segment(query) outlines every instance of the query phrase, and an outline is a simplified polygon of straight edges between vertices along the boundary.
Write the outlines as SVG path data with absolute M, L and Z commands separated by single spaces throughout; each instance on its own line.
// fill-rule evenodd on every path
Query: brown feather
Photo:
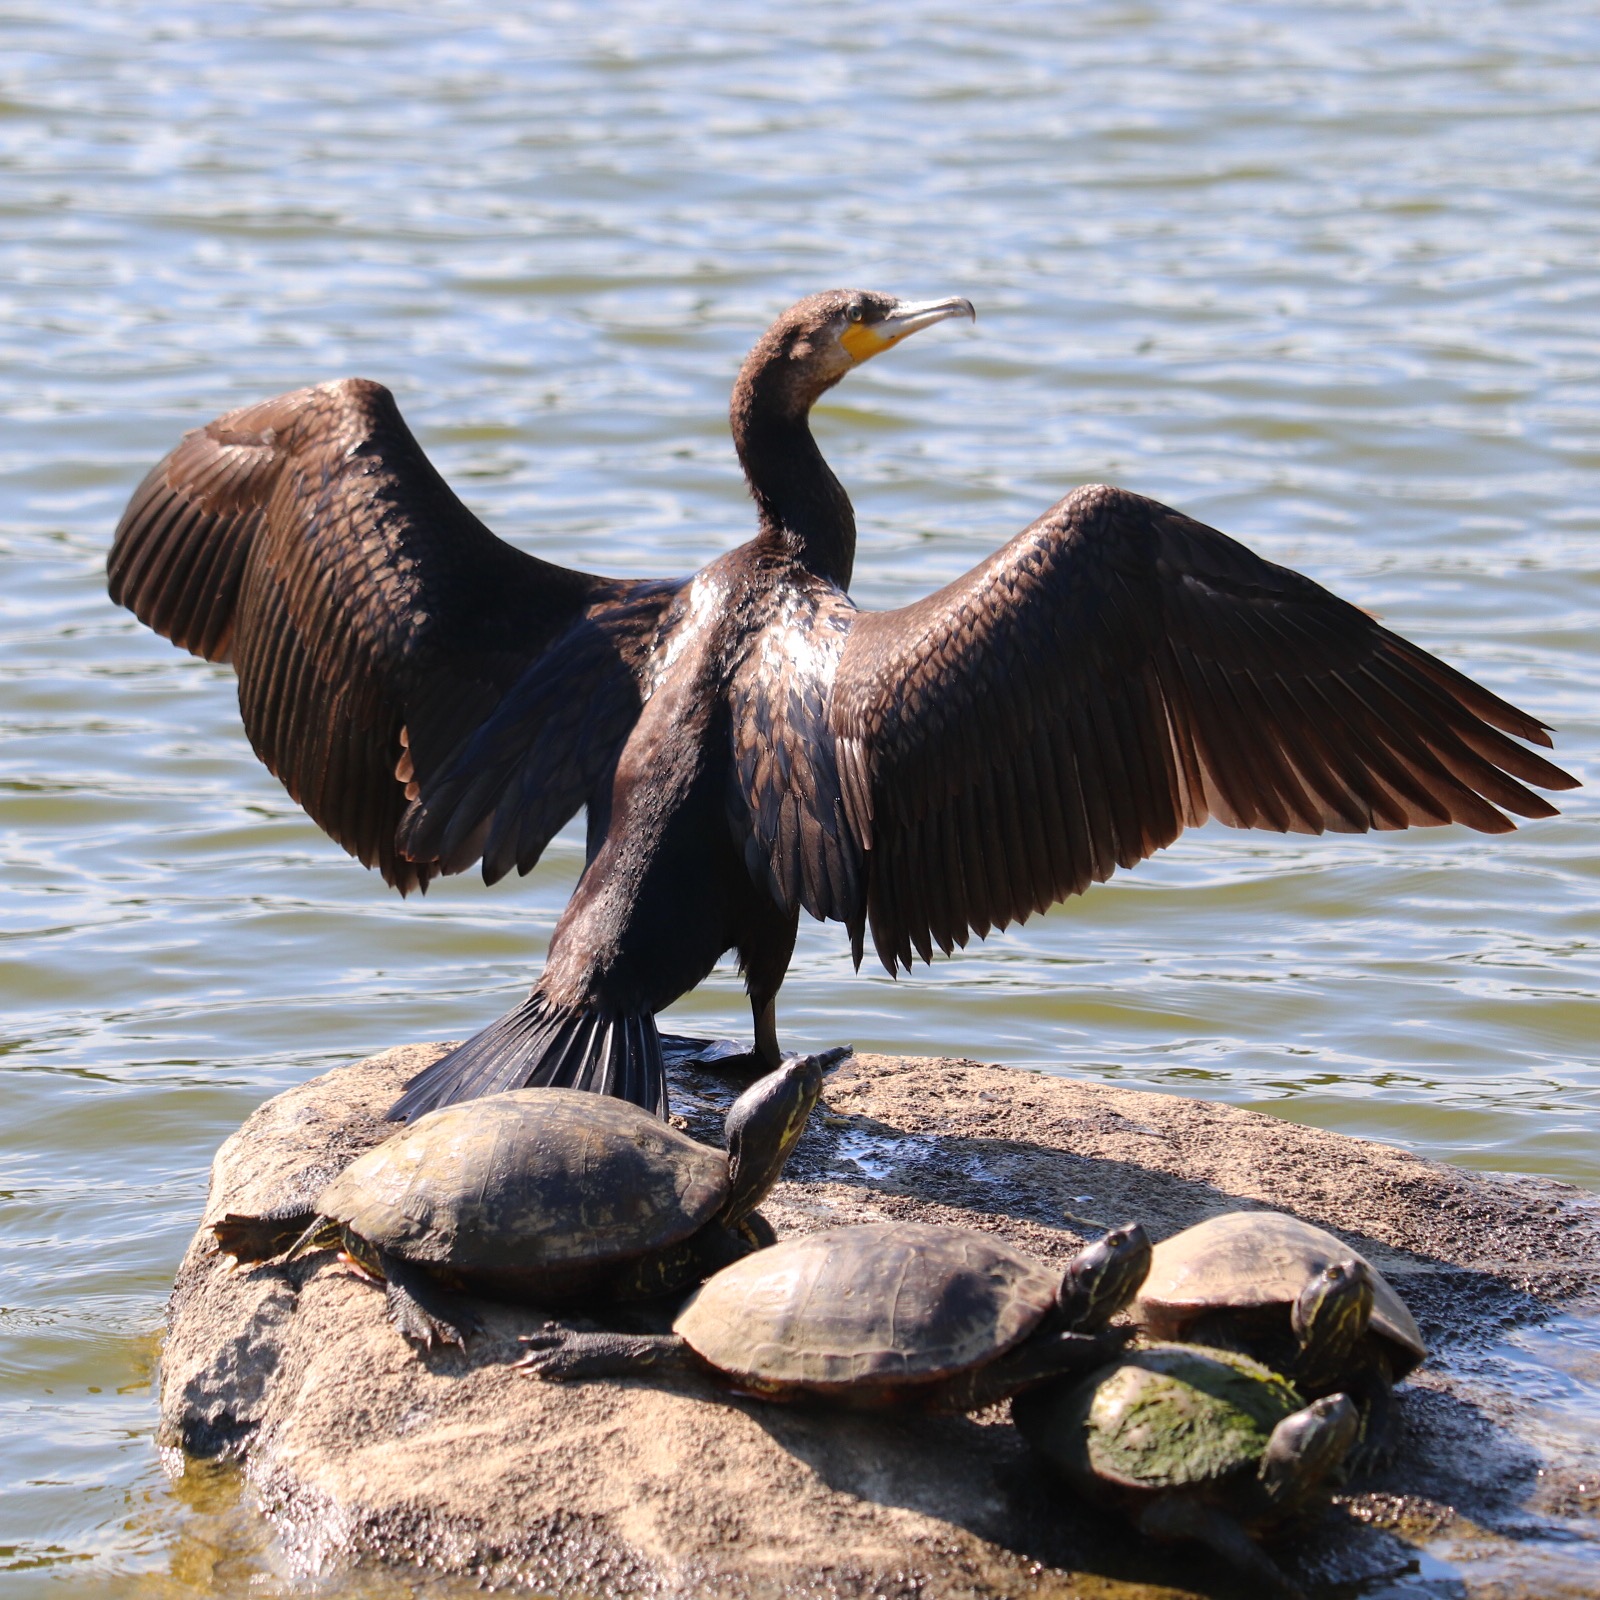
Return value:
M 552 566 L 500 542 L 457 500 L 417 446 L 386 389 L 349 379 L 242 408 L 188 435 L 135 489 L 107 560 L 110 593 L 183 648 L 235 663 L 246 730 L 260 757 L 332 836 L 403 889 L 425 882 L 432 869 L 399 860 L 394 837 L 411 788 L 422 802 L 443 761 L 545 648 L 581 617 L 655 585 L 625 585 Z M 399 728 L 410 721 L 414 737 L 406 778 L 395 777 Z M 655 613 L 641 614 L 635 624 L 643 638 L 654 627 Z
M 1520 782 L 1565 788 L 1574 781 L 1507 735 L 1545 743 L 1541 725 L 1300 575 L 1262 560 L 1222 534 L 1127 492 L 1094 485 L 1077 491 L 997 553 L 940 592 L 898 610 L 854 617 L 833 688 L 829 725 L 839 751 L 846 819 L 860 841 L 870 815 L 869 894 L 901 859 L 896 846 L 913 839 L 916 882 L 885 883 L 871 925 L 887 962 L 919 938 L 924 910 L 939 947 L 962 926 L 981 934 L 1133 864 L 1211 815 L 1231 825 L 1316 833 L 1461 821 L 1487 832 L 1510 826 L 1495 804 L 1536 816 L 1554 809 Z

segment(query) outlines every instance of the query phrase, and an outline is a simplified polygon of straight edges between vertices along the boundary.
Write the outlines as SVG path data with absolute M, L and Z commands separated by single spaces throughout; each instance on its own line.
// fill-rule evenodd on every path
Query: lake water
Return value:
M 1557 727 L 1557 759 L 1588 782 L 1556 818 L 1492 840 L 1457 830 L 1308 841 L 1207 829 L 1086 898 L 906 981 L 852 972 L 839 928 L 806 928 L 779 1010 L 785 1043 L 960 1054 L 1227 1100 L 1471 1164 L 1600 1186 L 1597 613 L 1600 609 L 1600 23 L 1591 4 L 876 4 L 583 7 L 9 2 L 0 13 L 0 665 L 4 1107 L 0 1149 L 0 1590 L 17 1597 L 273 1594 L 279 1579 L 227 1481 L 168 1484 L 155 1456 L 150 1382 L 165 1291 L 202 1203 L 211 1150 L 261 1099 L 330 1065 L 402 1041 L 463 1035 L 505 1009 L 535 971 L 582 854 L 571 829 L 528 879 L 493 889 L 457 879 L 405 904 L 323 838 L 256 763 L 239 729 L 230 674 L 177 653 L 104 598 L 103 553 L 128 491 L 183 430 L 243 401 L 347 373 L 388 382 L 438 466 L 494 528 L 545 557 L 616 574 L 680 574 L 749 536 L 752 517 L 726 434 L 726 392 L 747 345 L 790 299 L 835 283 L 974 300 L 979 323 L 938 328 L 851 379 L 818 411 L 817 432 L 859 509 L 858 600 L 893 605 L 959 574 L 1078 481 L 1108 479 L 1171 502 L 1318 578 Z M 731 970 L 674 1009 L 683 1029 L 744 1030 L 746 1009 Z

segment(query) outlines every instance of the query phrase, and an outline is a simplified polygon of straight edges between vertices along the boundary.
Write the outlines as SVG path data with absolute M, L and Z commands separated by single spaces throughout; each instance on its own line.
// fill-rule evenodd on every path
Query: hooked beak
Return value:
M 950 297 L 942 300 L 897 305 L 889 315 L 874 323 L 858 323 L 847 327 L 840 337 L 840 344 L 858 364 L 902 341 L 909 335 L 933 324 L 957 316 L 965 316 L 975 321 L 975 311 L 970 301 L 961 297 Z

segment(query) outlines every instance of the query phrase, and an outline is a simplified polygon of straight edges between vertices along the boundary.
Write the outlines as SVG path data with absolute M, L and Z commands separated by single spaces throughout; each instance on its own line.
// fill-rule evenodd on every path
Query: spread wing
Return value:
M 624 736 L 640 700 L 634 657 L 654 624 L 653 585 L 631 585 L 560 568 L 506 545 L 466 509 L 427 460 L 386 388 L 364 380 L 347 380 L 288 394 L 233 412 L 187 435 L 137 489 L 119 525 L 108 562 L 110 595 L 157 631 L 196 654 L 235 666 L 243 724 L 259 757 L 329 835 L 403 891 L 476 859 L 457 837 L 448 863 L 422 847 L 414 860 L 397 848 L 396 831 L 411 800 L 427 805 L 430 783 L 447 769 L 451 757 L 568 634 L 583 634 L 592 695 L 613 738 Z M 577 809 L 612 753 L 593 745 L 548 751 L 539 846 Z M 535 706 L 519 724 L 529 740 L 544 731 Z
M 1313 833 L 1460 823 L 1491 833 L 1513 827 L 1503 811 L 1542 818 L 1556 809 L 1524 785 L 1569 789 L 1577 781 L 1515 740 L 1549 745 L 1546 727 L 1301 575 L 1263 560 L 1225 536 L 1154 502 L 1114 488 L 1078 489 L 987 561 L 937 594 L 894 611 L 856 614 L 836 660 L 825 665 L 830 750 L 819 751 L 810 766 L 836 772 L 840 805 L 813 812 L 811 832 L 864 859 L 864 897 L 820 897 L 816 907 L 851 924 L 859 958 L 862 919 L 889 970 L 1040 910 L 1150 855 L 1210 816 L 1233 826 Z M 784 853 L 781 833 L 763 832 L 777 862 L 806 860 L 805 828 L 790 826 L 800 844 Z

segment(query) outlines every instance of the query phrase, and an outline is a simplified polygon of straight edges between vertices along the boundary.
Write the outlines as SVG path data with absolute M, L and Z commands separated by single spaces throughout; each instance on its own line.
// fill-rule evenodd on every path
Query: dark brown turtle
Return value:
M 245 1263 L 339 1245 L 354 1264 L 386 1283 L 389 1313 L 404 1334 L 428 1346 L 440 1341 L 462 1344 L 476 1324 L 469 1311 L 440 1288 L 541 1305 L 642 1299 L 684 1289 L 773 1236 L 753 1210 L 774 1184 L 820 1093 L 823 1066 L 815 1056 L 794 1058 L 744 1091 L 726 1115 L 727 1154 L 701 1144 L 630 1102 L 582 1091 L 550 1088 L 521 1089 L 453 1105 L 428 1114 L 356 1160 L 320 1192 L 313 1209 L 289 1207 L 260 1217 L 226 1216 L 212 1226 L 220 1247 Z
M 1059 1270 L 986 1233 L 925 1223 L 897 1222 L 843 1226 L 789 1240 L 721 1269 L 683 1307 L 668 1337 L 555 1331 L 533 1336 L 524 1366 L 547 1380 L 613 1376 L 669 1367 L 715 1371 L 743 1392 L 775 1400 L 813 1397 L 853 1407 L 916 1406 L 937 1411 L 964 1411 L 991 1404 L 1044 1379 L 1102 1364 L 1119 1345 L 1103 1330 L 1132 1295 L 1148 1266 L 1150 1243 L 1137 1224 L 1115 1229 Z
M 1026 1440 L 1083 1495 L 1124 1512 L 1147 1538 L 1200 1540 L 1270 1591 L 1294 1595 L 1300 1591 L 1250 1537 L 1275 1527 L 1308 1505 L 1337 1474 L 1359 1431 L 1355 1407 L 1344 1395 L 1319 1398 L 1308 1406 L 1287 1379 L 1241 1353 L 1180 1344 L 1157 1344 L 1133 1350 L 1078 1382 L 1053 1383 L 1014 1400 L 1012 1416 Z
M 1357 1251 L 1330 1233 L 1293 1216 L 1272 1212 L 1234 1212 L 1215 1217 L 1159 1243 L 1132 1314 L 1148 1336 L 1243 1351 L 1286 1374 L 1308 1398 L 1342 1391 L 1354 1400 L 1362 1416 L 1362 1439 L 1352 1465 L 1370 1464 L 1380 1456 L 1389 1428 L 1392 1385 L 1423 1360 L 1427 1351 L 1412 1315 L 1387 1280 Z M 1313 1307 L 1326 1292 L 1328 1282 L 1346 1275 L 1365 1281 L 1368 1291 L 1337 1301 L 1348 1312 L 1312 1339 Z

